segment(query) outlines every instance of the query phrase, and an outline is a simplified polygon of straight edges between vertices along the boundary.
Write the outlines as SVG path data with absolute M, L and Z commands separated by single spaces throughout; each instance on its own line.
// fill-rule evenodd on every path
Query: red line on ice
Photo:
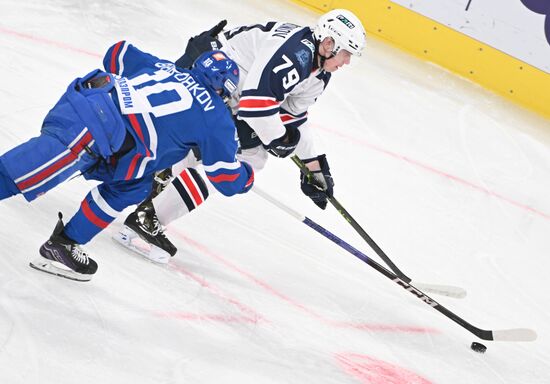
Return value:
M 248 317 L 244 316 L 240 316 L 217 314 L 199 314 L 183 312 L 174 311 L 170 312 L 156 312 L 157 317 L 178 319 L 185 320 L 208 321 L 228 323 L 251 323 L 256 324 L 258 320 Z
M 81 48 L 64 43 L 48 39 L 30 34 L 20 32 L 3 27 L 0 27 L 0 33 L 24 39 L 29 40 L 47 45 L 55 46 L 63 49 L 72 51 L 76 52 L 97 58 L 102 58 L 103 56 L 93 52 L 82 49 Z
M 176 233 L 183 240 L 204 254 L 211 257 L 225 266 L 235 271 L 262 288 L 272 295 L 284 301 L 293 307 L 298 309 L 325 324 L 331 326 L 339 328 L 346 328 L 376 332 L 392 332 L 415 333 L 438 333 L 437 329 L 397 325 L 360 323 L 336 321 L 328 319 L 313 310 L 283 294 L 264 281 L 234 264 L 212 251 L 206 246 L 179 232 L 175 228 L 172 233 Z
M 506 202 L 512 205 L 548 220 L 550 220 L 550 215 L 527 205 L 501 195 L 495 192 L 466 180 L 431 166 L 409 158 L 408 157 L 385 149 L 372 144 L 363 139 L 359 139 L 325 127 L 323 126 L 318 126 L 318 128 L 353 142 L 355 144 L 367 147 L 376 151 L 401 160 L 433 173 L 434 173 L 462 184 L 486 194 Z
M 406 369 L 366 355 L 351 353 L 341 353 L 335 355 L 337 363 L 344 371 L 356 379 L 361 383 L 366 384 L 406 384 L 410 383 L 419 384 L 431 384 L 431 382 L 415 373 Z
M 168 265 L 171 269 L 190 278 L 203 287 L 207 289 L 216 296 L 228 302 L 239 309 L 239 310 L 247 316 L 241 317 L 248 322 L 256 323 L 260 321 L 265 321 L 266 319 L 255 311 L 237 300 L 223 293 L 216 287 L 207 281 L 202 277 L 198 276 L 185 268 L 172 262 Z M 218 317 L 217 321 L 223 321 L 223 315 Z M 235 317 L 226 317 L 226 319 L 232 318 L 233 323 L 235 321 Z M 196 315 L 195 319 L 200 319 L 201 315 Z M 182 312 L 182 318 L 186 318 L 185 317 Z M 188 316 L 187 319 L 194 319 Z M 177 315 L 172 317 L 178 317 Z

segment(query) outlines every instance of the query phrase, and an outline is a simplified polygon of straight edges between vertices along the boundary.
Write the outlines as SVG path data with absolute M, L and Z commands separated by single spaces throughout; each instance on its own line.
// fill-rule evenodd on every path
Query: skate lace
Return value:
M 165 237 L 162 226 L 161 225 L 157 216 L 155 214 L 152 219 L 153 229 L 150 233 L 154 236 L 158 236 Z
M 88 254 L 77 245 L 73 245 L 71 252 L 72 257 L 77 261 L 82 264 L 88 264 Z

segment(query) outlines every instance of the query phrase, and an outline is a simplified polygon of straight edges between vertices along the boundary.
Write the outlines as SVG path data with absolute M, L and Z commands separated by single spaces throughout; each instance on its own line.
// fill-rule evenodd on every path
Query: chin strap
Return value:
M 313 65 L 313 70 L 316 70 L 320 68 L 322 69 L 324 66 L 325 61 L 332 58 L 337 55 L 332 51 L 330 56 L 328 58 L 323 56 L 319 53 L 319 47 L 321 43 L 320 41 L 316 40 L 314 56 L 315 59 Z
M 316 40 L 315 48 L 313 64 L 312 69 L 314 71 L 318 69 L 323 67 L 325 59 L 325 58 L 320 55 L 319 51 L 319 47 L 320 43 L 317 41 Z

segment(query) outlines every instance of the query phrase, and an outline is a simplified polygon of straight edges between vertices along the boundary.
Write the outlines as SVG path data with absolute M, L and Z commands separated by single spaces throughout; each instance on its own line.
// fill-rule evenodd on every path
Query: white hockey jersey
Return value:
M 315 54 L 315 42 L 312 31 L 309 27 L 301 27 L 290 23 L 270 22 L 264 25 L 258 24 L 238 27 L 219 35 L 222 48 L 231 58 L 237 62 L 241 70 L 238 91 L 229 104 L 235 114 L 252 128 L 263 144 L 268 144 L 285 134 L 285 125 L 300 126 L 307 120 L 307 111 L 325 89 L 331 74 L 317 68 L 314 62 Z M 313 137 L 302 130 L 306 127 L 301 127 L 302 141 L 306 141 L 299 146 L 303 152 L 297 154 L 302 157 L 310 157 L 314 156 L 312 143 L 307 143 Z

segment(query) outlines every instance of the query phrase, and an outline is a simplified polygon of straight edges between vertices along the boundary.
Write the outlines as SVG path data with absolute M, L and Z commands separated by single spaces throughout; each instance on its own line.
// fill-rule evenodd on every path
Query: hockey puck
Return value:
M 480 343 L 476 342 L 472 342 L 471 347 L 472 350 L 479 353 L 485 353 L 487 349 L 488 348 L 484 345 Z

